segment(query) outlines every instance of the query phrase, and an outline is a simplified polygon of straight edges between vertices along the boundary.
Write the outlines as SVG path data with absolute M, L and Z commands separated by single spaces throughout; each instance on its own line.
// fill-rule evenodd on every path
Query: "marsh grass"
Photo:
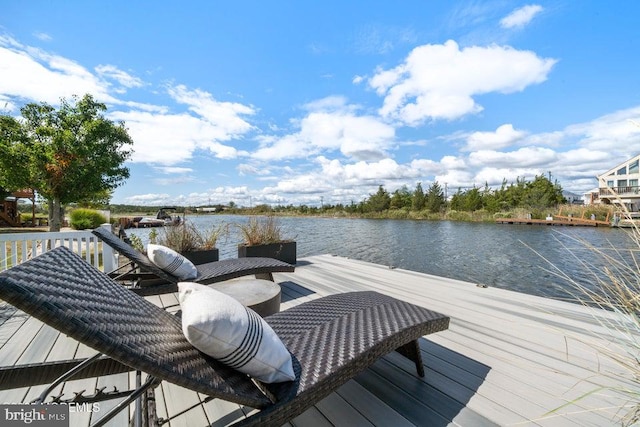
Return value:
M 206 229 L 199 230 L 193 223 L 184 223 L 179 225 L 165 227 L 151 237 L 151 241 L 161 245 L 166 246 L 180 253 L 202 250 L 209 250 L 215 248 L 219 239 L 227 233 L 228 228 L 228 224 L 222 224 L 218 226 L 212 226 Z
M 550 411 L 547 415 L 553 414 L 590 396 L 609 391 L 623 397 L 624 402 L 615 408 L 617 412 L 616 416 L 623 426 L 640 424 L 640 261 L 638 257 L 640 253 L 640 231 L 636 226 L 628 230 L 618 230 L 628 234 L 630 244 L 625 248 L 620 248 L 613 245 L 598 248 L 583 240 L 558 232 L 571 243 L 571 248 L 556 237 L 566 251 L 582 269 L 586 275 L 578 279 L 570 276 L 541 254 L 531 248 L 539 256 L 546 261 L 548 266 L 545 270 L 558 278 L 566 285 L 561 288 L 570 294 L 574 301 L 588 307 L 594 321 L 601 327 L 599 331 L 589 331 L 588 335 L 567 332 L 566 340 L 574 339 L 596 352 L 599 358 L 604 358 L 614 363 L 599 364 L 597 374 L 602 374 L 613 380 L 613 385 L 594 385 L 593 389 Z M 609 408 L 593 408 L 593 412 Z M 583 380 L 591 384 L 591 377 Z
M 288 240 L 283 237 L 282 227 L 277 218 L 272 215 L 262 217 L 250 217 L 247 223 L 237 224 L 237 226 L 241 233 L 244 244 L 248 246 L 283 242 Z

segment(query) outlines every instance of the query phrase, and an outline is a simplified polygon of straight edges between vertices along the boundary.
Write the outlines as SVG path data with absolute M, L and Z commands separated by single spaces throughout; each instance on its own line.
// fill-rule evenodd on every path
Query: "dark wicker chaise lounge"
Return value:
M 118 281 L 125 281 L 129 278 L 134 278 L 131 290 L 141 295 L 147 295 L 172 292 L 176 292 L 179 279 L 155 265 L 148 257 L 125 242 L 106 228 L 99 227 L 91 232 L 117 252 L 131 261 L 130 269 L 123 272 L 119 269 L 109 273 L 111 277 Z M 249 275 L 253 275 L 273 281 L 272 272 L 294 272 L 295 266 L 272 258 L 255 258 L 240 258 L 223 260 L 197 265 L 198 277 L 192 281 L 203 284 L 210 284 Z M 145 276 L 131 273 L 136 267 L 148 273 L 146 280 L 138 280 Z M 158 280 L 148 280 L 148 276 Z
M 149 374 L 146 388 L 151 388 L 161 381 L 168 381 L 213 397 L 261 409 L 250 417 L 238 420 L 238 425 L 280 425 L 298 415 L 375 362 L 380 357 L 396 349 L 415 362 L 420 375 L 424 375 L 418 339 L 424 335 L 444 330 L 448 327 L 449 318 L 433 311 L 374 292 L 357 292 L 332 295 L 314 300 L 265 318 L 283 342 L 292 355 L 296 379 L 290 382 L 257 385 L 249 377 L 221 364 L 192 347 L 183 335 L 179 319 L 123 287 L 64 247 L 59 247 L 0 274 L 0 298 L 125 366 Z M 11 369 L 0 371 L 0 383 L 5 384 L 12 375 Z M 39 382 L 35 370 L 28 380 Z

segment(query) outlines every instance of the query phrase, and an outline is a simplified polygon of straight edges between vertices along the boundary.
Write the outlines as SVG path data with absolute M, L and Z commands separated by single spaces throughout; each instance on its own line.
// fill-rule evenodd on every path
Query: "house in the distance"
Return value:
M 583 196 L 581 196 L 577 194 L 570 191 L 564 190 L 563 190 L 562 194 L 568 204 L 583 204 Z
M 640 154 L 634 157 L 597 176 L 598 180 L 598 188 L 590 192 L 585 195 L 585 204 L 624 204 L 629 212 L 638 212 L 640 209 L 640 188 L 639 184 L 640 176 Z

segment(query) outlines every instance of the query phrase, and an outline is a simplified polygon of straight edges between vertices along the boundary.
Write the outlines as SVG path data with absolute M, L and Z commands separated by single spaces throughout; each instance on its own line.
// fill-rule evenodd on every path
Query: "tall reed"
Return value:
M 564 237 L 577 244 L 581 250 L 577 251 L 561 243 L 566 251 L 583 270 L 588 278 L 575 279 L 559 268 L 553 262 L 534 250 L 541 257 L 548 263 L 547 271 L 564 281 L 563 290 L 568 291 L 575 301 L 588 307 L 596 323 L 604 329 L 606 333 L 592 332 L 592 337 L 568 333 L 567 337 L 575 339 L 586 345 L 598 354 L 613 363 L 598 373 L 614 379 L 614 385 L 595 386 L 591 391 L 554 409 L 550 414 L 575 403 L 588 396 L 608 390 L 624 397 L 625 402 L 617 408 L 621 425 L 634 425 L 640 423 L 640 264 L 638 258 L 640 251 L 640 229 L 635 225 L 627 230 L 618 230 L 628 234 L 629 246 L 625 248 L 610 246 L 599 249 L 588 242 L 559 232 Z M 588 260 L 587 255 L 597 257 L 597 263 Z M 621 213 L 629 218 L 628 212 Z
M 250 217 L 247 223 L 237 224 L 242 236 L 244 244 L 248 246 L 263 244 L 278 243 L 284 241 L 281 225 L 275 216 L 271 215 L 264 217 Z

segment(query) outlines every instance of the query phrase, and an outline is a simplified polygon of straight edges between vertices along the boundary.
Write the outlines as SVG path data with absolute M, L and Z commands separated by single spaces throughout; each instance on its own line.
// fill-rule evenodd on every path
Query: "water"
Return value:
M 298 217 L 284 217 L 279 219 L 285 235 L 297 241 L 298 257 L 327 253 L 420 272 L 548 297 L 569 298 L 568 284 L 552 272 L 556 267 L 574 280 L 586 286 L 592 286 L 595 281 L 587 265 L 600 269 L 604 264 L 603 257 L 585 246 L 582 241 L 610 256 L 632 262 L 630 254 L 635 247 L 625 230 L 600 227 L 561 227 L 510 225 L 440 221 L 378 220 Z M 208 227 L 224 223 L 231 224 L 246 222 L 248 217 L 227 215 L 195 216 L 186 218 L 199 227 Z M 231 226 L 229 236 L 218 243 L 221 259 L 237 257 L 237 244 L 242 240 L 237 229 Z M 130 229 L 127 233 L 139 235 L 145 243 L 151 229 Z

